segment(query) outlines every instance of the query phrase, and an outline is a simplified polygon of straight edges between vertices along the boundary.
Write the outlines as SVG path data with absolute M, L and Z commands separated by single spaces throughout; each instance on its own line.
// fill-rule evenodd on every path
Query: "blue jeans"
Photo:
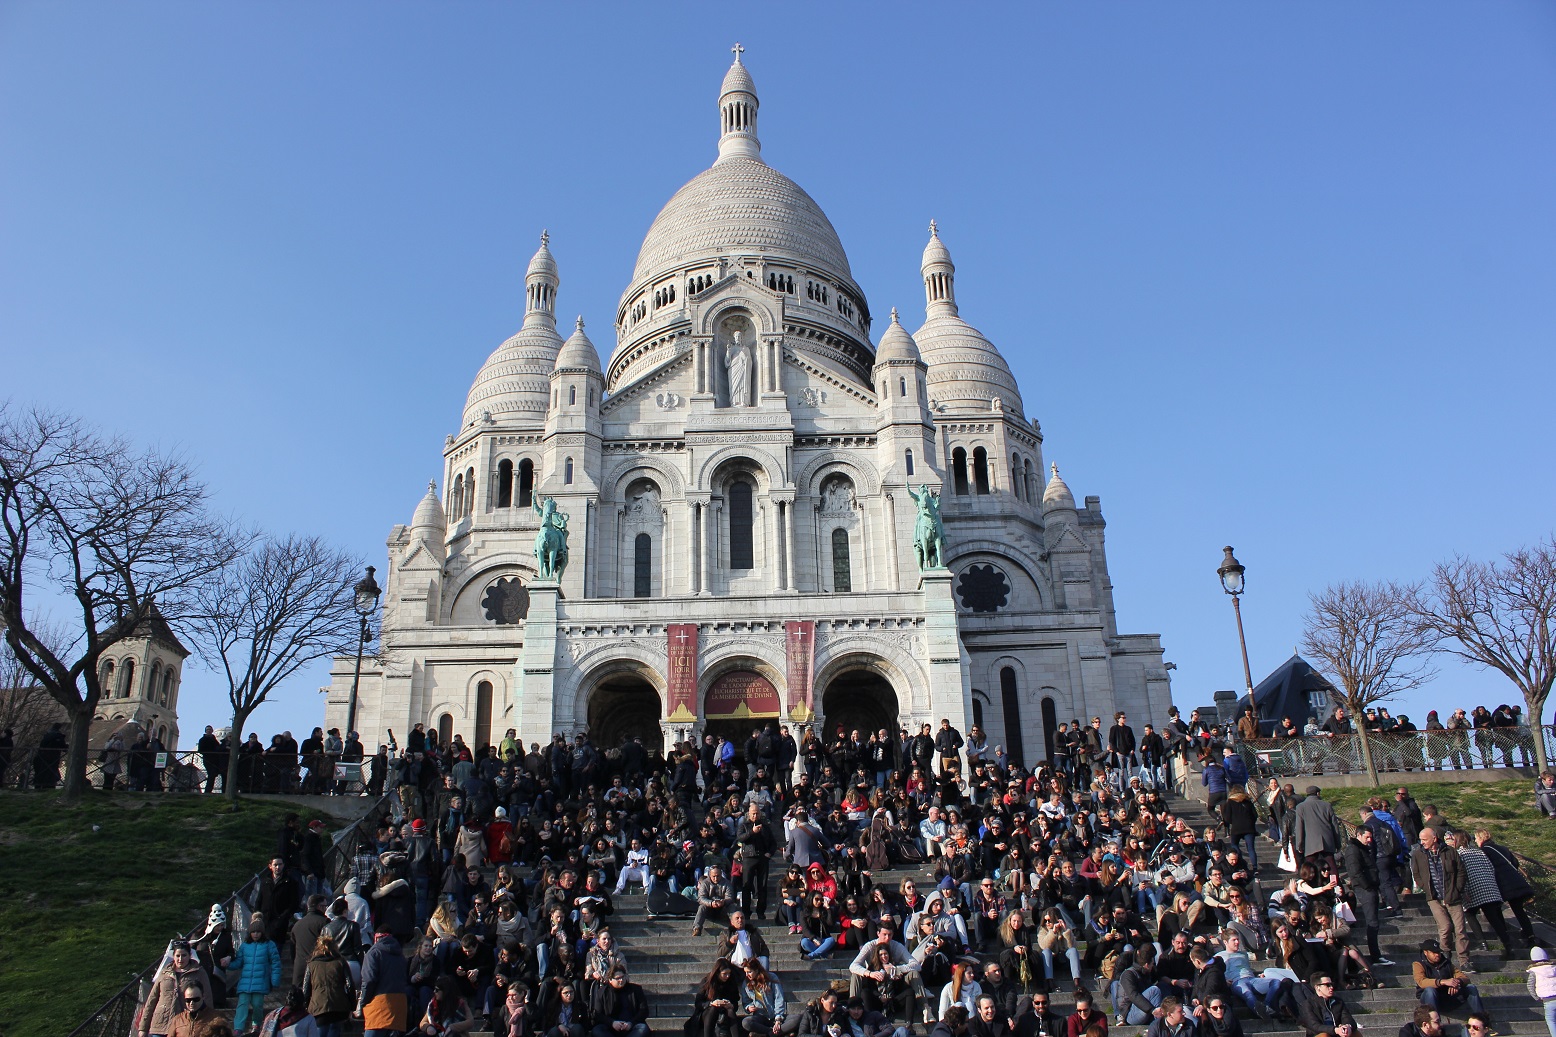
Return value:
M 1267 1009 L 1273 1010 L 1279 999 L 1282 983 L 1279 978 L 1245 977 L 1231 983 L 1232 987 L 1251 1009 L 1257 1010 L 1260 1000 Z
M 1556 1000 L 1543 1002 L 1544 1014 L 1548 1029 L 1552 1037 L 1556 1037 Z
M 1451 1008 L 1467 1003 L 1471 1012 L 1478 1013 L 1485 1012 L 1477 985 L 1471 983 L 1467 983 L 1462 986 L 1459 994 L 1453 995 L 1435 988 L 1427 988 L 1420 990 L 1420 1002 L 1427 1007 L 1445 1013 Z
M 802 952 L 812 959 L 816 959 L 827 956 L 837 942 L 836 938 L 829 936 L 825 940 L 818 942 L 811 938 L 807 937 L 802 938 L 800 942 L 800 948 Z
M 1258 869 L 1257 847 L 1257 836 L 1253 832 L 1240 837 L 1240 845 L 1248 862 L 1250 874 L 1256 873 Z
M 1081 968 L 1079 954 L 1076 948 L 1072 947 L 1064 952 L 1071 971 L 1071 976 L 1073 980 L 1079 981 L 1081 974 Z M 1045 978 L 1051 981 L 1054 977 L 1054 952 L 1050 949 L 1041 949 L 1044 966 Z
M 1127 1007 L 1126 1024 L 1134 1026 L 1144 1025 L 1152 1021 L 1152 1016 L 1144 1012 L 1131 1001 Z M 1109 990 L 1116 1016 L 1124 1013 L 1124 1006 L 1120 1000 L 1120 983 L 1116 980 L 1110 984 Z M 1142 992 L 1142 996 L 1155 1007 L 1160 1007 L 1163 995 L 1160 985 L 1154 985 Z

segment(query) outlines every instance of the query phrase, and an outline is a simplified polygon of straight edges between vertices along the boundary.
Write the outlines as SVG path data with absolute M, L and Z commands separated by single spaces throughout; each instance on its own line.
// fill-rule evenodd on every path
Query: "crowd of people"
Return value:
M 627 954 L 610 929 L 621 897 L 646 895 L 649 915 L 679 926 L 710 963 L 684 1024 L 685 1036 L 905 1037 L 917 1027 L 938 1037 L 1106 1037 L 1110 1025 L 1149 1026 L 1149 1037 L 1241 1037 L 1240 1014 L 1288 1020 L 1310 1036 L 1357 1037 L 1358 1025 L 1338 991 L 1380 986 L 1379 923 L 1418 890 L 1440 928 L 1412 965 L 1422 1010 L 1400 1037 L 1434 1037 L 1443 1011 L 1465 1006 L 1486 1022 L 1468 952 L 1484 920 L 1510 958 L 1518 942 L 1538 950 L 1526 908 L 1533 893 L 1514 855 L 1483 831 L 1459 832 L 1401 786 L 1394 801 L 1372 800 L 1348 830 L 1314 787 L 1299 797 L 1290 784 L 1250 790 L 1240 757 L 1215 729 L 1171 714 L 1136 734 L 1125 713 L 1066 724 L 1054 757 L 1031 770 L 1012 764 L 976 727 L 864 732 L 838 727 L 829 738 L 766 722 L 739 747 L 712 735 L 659 755 L 634 738 L 604 751 L 584 733 L 524 747 L 511 729 L 498 744 L 474 749 L 417 727 L 383 767 L 399 801 L 338 892 L 321 883 L 309 829 L 289 823 L 243 934 L 231 935 L 218 907 L 151 1012 L 148 1034 L 208 1031 L 157 1029 L 158 1011 L 230 1004 L 239 1034 L 258 1026 L 266 997 L 284 988 L 287 1001 L 267 1018 L 283 1033 L 335 1035 L 348 1016 L 361 1017 L 367 1034 L 494 1032 L 507 1037 L 647 1037 L 650 1001 L 632 975 L 653 962 Z M 838 978 L 816 998 L 792 1002 L 771 947 L 785 938 L 809 961 L 834 961 Z M 1217 823 L 1196 829 L 1168 805 L 1166 788 L 1195 759 Z M 1273 840 L 1291 877 L 1260 881 L 1259 838 Z M 1074 1010 L 1059 1016 L 1051 996 L 1073 990 Z M 1522 941 L 1507 929 L 1503 906 L 1511 905 Z M 1556 1002 L 1556 975 L 1541 981 Z

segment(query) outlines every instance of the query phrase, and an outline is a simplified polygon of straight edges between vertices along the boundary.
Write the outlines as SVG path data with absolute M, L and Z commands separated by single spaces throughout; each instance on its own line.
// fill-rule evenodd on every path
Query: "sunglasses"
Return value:
M 1207 1006 L 1210 1011 L 1217 1012 L 1224 1011 L 1224 1004 L 1211 1004 Z

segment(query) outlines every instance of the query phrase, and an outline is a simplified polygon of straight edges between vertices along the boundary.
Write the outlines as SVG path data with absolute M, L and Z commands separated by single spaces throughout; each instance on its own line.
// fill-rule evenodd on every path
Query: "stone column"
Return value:
M 952 592 L 952 573 L 946 569 L 933 569 L 921 573 L 919 587 L 922 593 L 928 655 L 929 695 L 928 710 L 935 718 L 950 717 L 954 724 L 964 731 L 971 722 L 971 692 L 967 659 L 959 636 L 956 608 Z
M 524 628 L 524 644 L 518 663 L 517 686 L 520 692 L 515 698 L 514 725 L 525 743 L 549 744 L 555 726 L 554 675 L 557 645 L 557 617 L 560 588 L 556 582 L 536 582 L 529 585 L 530 605 Z

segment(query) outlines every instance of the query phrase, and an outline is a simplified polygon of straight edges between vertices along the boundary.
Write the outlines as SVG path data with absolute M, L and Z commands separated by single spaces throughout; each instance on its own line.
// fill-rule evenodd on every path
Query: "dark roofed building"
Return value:
M 1310 717 L 1325 717 L 1338 699 L 1334 686 L 1299 655 L 1295 653 L 1254 687 L 1253 695 L 1261 736 L 1272 736 L 1277 722 L 1289 715 L 1301 729 Z M 1249 696 L 1245 695 L 1238 701 L 1237 712 L 1239 717 L 1248 704 Z

